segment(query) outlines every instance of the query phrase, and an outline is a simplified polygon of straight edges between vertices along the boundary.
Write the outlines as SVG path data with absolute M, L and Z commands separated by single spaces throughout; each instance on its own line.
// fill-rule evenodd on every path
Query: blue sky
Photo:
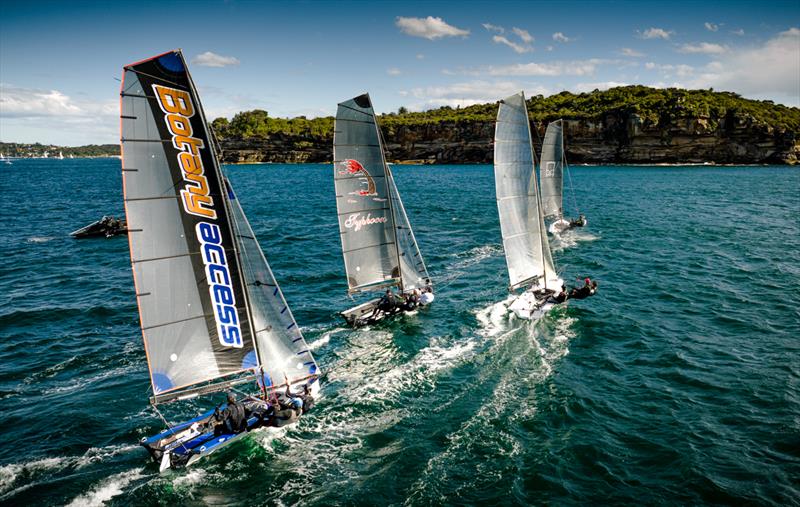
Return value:
M 183 48 L 208 117 L 231 116 L 240 110 L 266 109 L 272 117 L 333 115 L 337 103 L 368 90 L 379 113 L 405 106 L 412 110 L 490 102 L 524 89 L 527 95 L 599 89 L 625 84 L 730 90 L 745 96 L 800 107 L 800 1 L 606 2 L 595 1 L 501 2 L 255 2 L 231 0 L 212 2 L 0 2 L 0 140 L 8 142 L 41 142 L 68 145 L 118 142 L 118 81 L 123 65 L 175 48 Z

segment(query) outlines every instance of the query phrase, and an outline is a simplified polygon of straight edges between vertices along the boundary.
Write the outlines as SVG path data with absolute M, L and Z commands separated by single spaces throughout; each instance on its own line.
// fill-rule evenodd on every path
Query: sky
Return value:
M 124 65 L 173 49 L 182 48 L 209 119 L 261 108 L 274 117 L 333 115 L 337 103 L 368 91 L 378 112 L 414 110 L 492 102 L 522 90 L 528 95 L 550 95 L 564 90 L 584 92 L 632 83 L 658 87 L 713 88 L 796 107 L 800 106 L 800 1 L 592 1 L 460 2 L 322 1 L 287 2 L 215 1 L 16 2 L 0 0 L 0 141 L 67 145 L 118 143 L 119 78 Z

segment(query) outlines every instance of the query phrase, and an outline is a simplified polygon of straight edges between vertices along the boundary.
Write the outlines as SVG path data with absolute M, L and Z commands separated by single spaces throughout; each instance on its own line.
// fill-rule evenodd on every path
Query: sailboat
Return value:
M 583 215 L 579 213 L 579 218 L 574 220 L 565 220 L 563 213 L 563 178 L 565 169 L 569 171 L 565 159 L 565 153 L 563 141 L 563 121 L 560 119 L 549 123 L 543 140 L 539 175 L 541 192 L 541 197 L 545 220 L 551 222 L 547 230 L 552 234 L 557 234 L 573 227 L 581 227 L 587 225 L 587 221 Z
M 64 159 L 63 153 L 60 151 L 59 150 L 59 154 L 57 158 L 57 159 L 62 160 Z
M 158 406 L 227 390 L 240 392 L 235 386 L 250 384 L 250 393 L 235 401 L 246 408 L 246 431 L 274 423 L 270 410 L 276 406 L 279 393 L 318 392 L 320 372 L 275 279 L 230 183 L 224 178 L 195 87 L 181 51 L 172 51 L 123 67 L 120 107 L 123 189 L 133 275 L 152 390 L 151 405 L 160 416 Z M 174 426 L 162 417 L 167 429 L 141 441 L 162 470 L 189 465 L 246 434 L 221 427 L 214 408 Z
M 545 227 L 543 209 L 534 169 L 534 157 L 529 120 L 524 96 L 522 92 L 500 101 L 496 125 L 494 144 L 494 166 L 497 203 L 504 249 L 510 282 L 509 289 L 512 293 L 520 289 L 524 290 L 508 307 L 517 317 L 525 319 L 537 318 L 553 306 L 552 297 L 563 285 L 563 281 L 559 278 L 553 261 Z
M 0 153 L 0 162 L 2 162 L 7 165 L 11 165 L 12 163 L 9 158 L 6 158 L 4 154 L 1 151 Z
M 423 302 L 432 297 L 432 284 L 390 169 L 386 161 L 380 132 L 369 95 L 363 94 L 338 105 L 334 131 L 334 178 L 339 226 L 349 294 L 398 288 L 401 294 L 412 292 L 416 289 L 424 291 Z M 400 313 L 400 305 L 396 306 L 397 311 L 376 310 L 381 298 L 376 298 L 340 313 L 348 323 L 356 326 L 375 322 L 391 314 Z

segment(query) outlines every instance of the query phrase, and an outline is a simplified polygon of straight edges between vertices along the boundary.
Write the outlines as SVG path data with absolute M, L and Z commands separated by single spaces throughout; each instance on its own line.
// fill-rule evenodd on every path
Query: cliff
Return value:
M 533 136 L 537 153 L 548 121 L 564 118 L 567 160 L 571 163 L 626 164 L 693 163 L 741 164 L 796 164 L 800 159 L 800 110 L 764 101 L 752 101 L 730 93 L 699 90 L 657 89 L 635 86 L 575 95 L 567 92 L 549 97 L 532 97 L 527 104 L 535 130 Z M 396 162 L 453 164 L 468 163 L 492 163 L 495 103 L 454 110 L 447 108 L 424 112 L 381 115 L 378 120 L 385 140 L 388 160 Z M 287 163 L 300 162 L 331 162 L 333 118 L 285 120 L 268 118 L 265 111 L 258 111 L 256 123 L 251 113 L 241 113 L 230 122 L 215 120 L 214 124 L 223 152 L 223 161 L 230 163 L 265 162 Z M 239 118 L 249 121 L 244 136 L 236 126 Z

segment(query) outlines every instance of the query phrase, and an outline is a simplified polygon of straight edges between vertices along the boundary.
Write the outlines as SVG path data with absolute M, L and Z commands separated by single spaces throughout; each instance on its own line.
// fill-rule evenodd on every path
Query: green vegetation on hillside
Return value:
M 800 109 L 764 101 L 745 99 L 734 93 L 709 90 L 660 89 L 643 86 L 624 86 L 603 91 L 575 94 L 567 91 L 547 97 L 540 95 L 529 98 L 527 102 L 531 119 L 537 122 L 545 122 L 559 118 L 598 121 L 611 114 L 625 116 L 637 114 L 646 125 L 658 125 L 684 118 L 705 118 L 713 128 L 724 118 L 745 118 L 757 124 L 767 125 L 780 130 L 800 132 Z M 270 134 L 281 134 L 305 136 L 332 136 L 333 117 L 308 119 L 303 117 L 289 119 L 269 117 L 265 110 L 239 112 L 231 121 L 218 117 L 212 124 L 219 138 L 239 138 L 264 137 Z M 496 118 L 497 103 L 489 103 L 460 108 L 443 107 L 421 112 L 409 112 L 403 107 L 398 112 L 378 116 L 381 126 L 390 130 L 399 126 L 416 126 L 449 122 L 491 122 Z
M 66 147 L 54 145 L 45 145 L 38 143 L 8 143 L 0 142 L 0 151 L 6 156 L 16 158 L 27 158 L 42 157 L 46 152 L 50 158 L 58 156 L 60 151 L 64 157 L 101 157 L 118 156 L 120 152 L 119 144 L 89 145 L 74 147 Z

